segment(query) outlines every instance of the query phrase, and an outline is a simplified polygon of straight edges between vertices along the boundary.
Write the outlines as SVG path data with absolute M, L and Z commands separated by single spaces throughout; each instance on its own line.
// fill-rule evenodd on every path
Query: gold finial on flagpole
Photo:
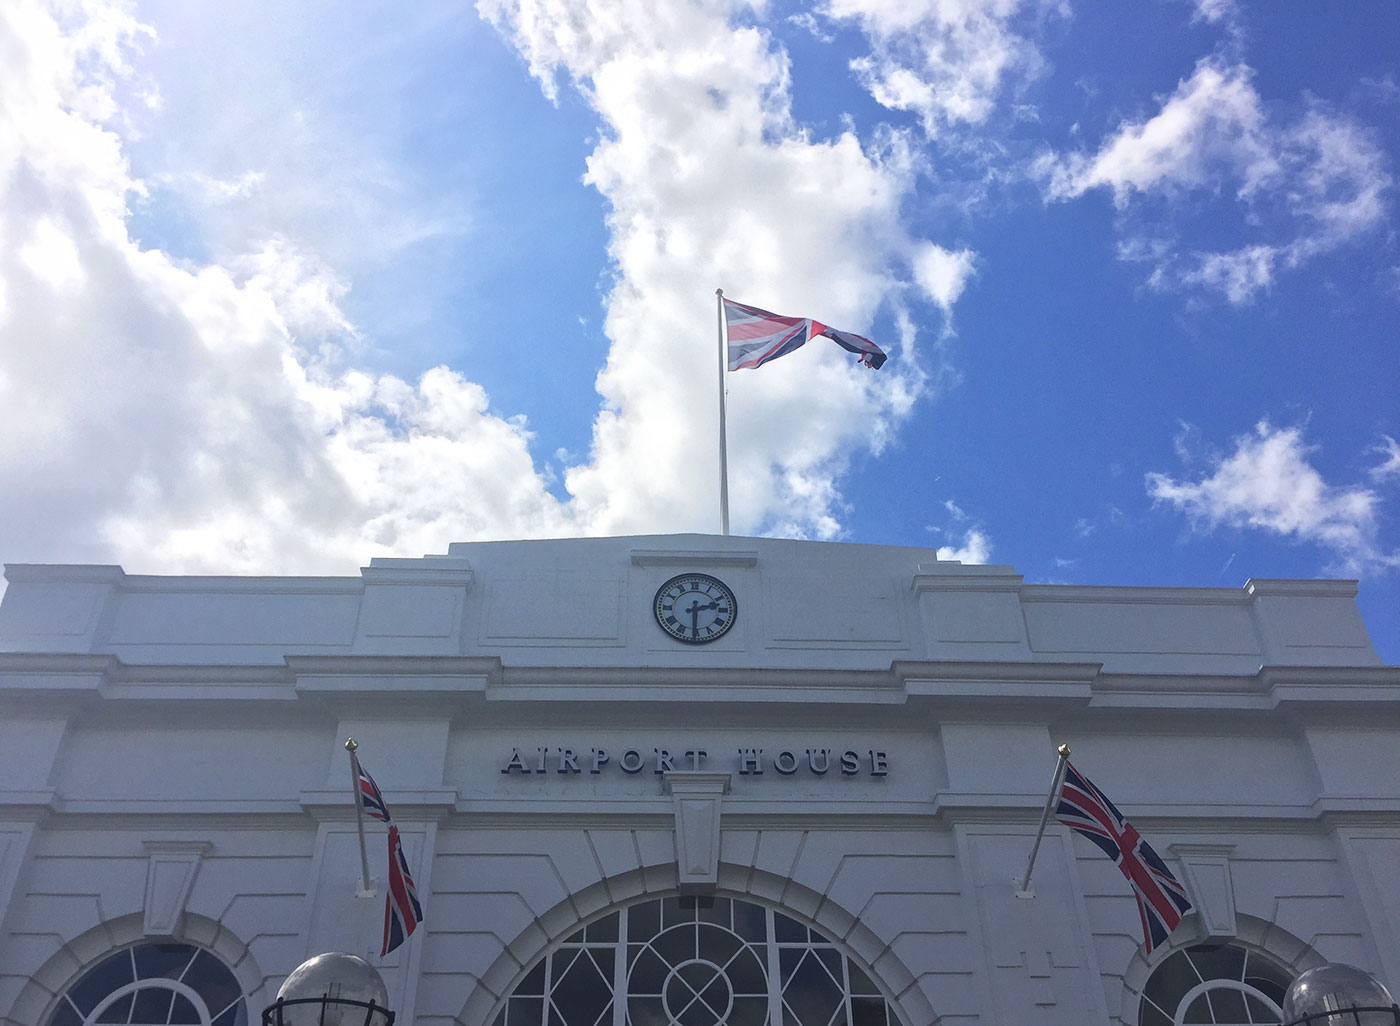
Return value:
M 1061 758 L 1067 758 L 1071 753 L 1070 747 L 1066 744 L 1062 744 L 1058 746 L 1057 751 Z
M 357 752 L 358 744 L 352 736 L 345 741 L 344 746 L 347 751 L 352 753 Z

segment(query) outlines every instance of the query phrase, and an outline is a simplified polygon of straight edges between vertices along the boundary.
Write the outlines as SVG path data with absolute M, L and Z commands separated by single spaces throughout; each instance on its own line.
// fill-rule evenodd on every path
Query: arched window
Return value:
M 1227 944 L 1215 946 L 1194 946 L 1173 953 L 1154 969 L 1143 990 L 1138 1026 L 1278 1026 L 1282 1021 L 1281 1006 L 1292 977 L 1287 970 L 1259 953 L 1237 945 Z
M 521 981 L 496 1019 L 494 1026 L 853 1026 L 900 1026 L 899 1020 L 870 976 L 825 937 L 782 912 L 738 899 L 718 898 L 703 903 L 673 897 L 645 902 L 611 913 L 581 929 L 549 952 Z
M 142 943 L 113 954 L 84 973 L 65 993 L 48 1019 L 48 1026 L 247 1026 L 247 1009 L 242 990 L 232 972 L 210 952 L 184 943 Z

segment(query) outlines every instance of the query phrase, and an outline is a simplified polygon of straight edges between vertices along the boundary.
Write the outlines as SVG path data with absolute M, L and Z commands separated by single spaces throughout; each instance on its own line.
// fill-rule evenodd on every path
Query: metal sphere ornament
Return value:
M 362 958 L 349 953 L 333 952 L 311 957 L 290 974 L 279 989 L 276 1002 L 263 1012 L 263 1026 L 393 1026 L 395 1014 L 388 1009 L 387 989 L 378 971 Z
M 1316 967 L 1301 974 L 1288 989 L 1282 1009 L 1284 1022 L 1290 1026 L 1400 1026 L 1400 1014 L 1390 993 L 1375 977 L 1361 969 L 1345 964 L 1333 963 Z

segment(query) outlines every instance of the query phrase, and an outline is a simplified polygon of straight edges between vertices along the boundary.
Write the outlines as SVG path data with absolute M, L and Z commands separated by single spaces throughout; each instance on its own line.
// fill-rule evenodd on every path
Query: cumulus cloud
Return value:
M 730 472 L 735 530 L 837 538 L 846 506 L 838 484 L 853 452 L 880 452 L 930 381 L 908 304 L 918 300 L 911 269 L 932 244 L 910 236 L 900 211 L 918 176 L 909 141 L 893 131 L 866 143 L 850 132 L 814 139 L 790 116 L 787 57 L 759 28 L 732 25 L 724 3 L 657 6 L 627 0 L 484 2 L 482 9 L 521 50 L 547 91 L 576 86 L 604 127 L 585 177 L 607 200 L 612 280 L 604 326 L 612 347 L 595 383 L 602 399 L 588 455 L 559 472 L 533 458 L 530 423 L 494 408 L 483 388 L 446 366 L 406 378 L 356 366 L 373 342 L 344 310 L 360 240 L 383 229 L 381 258 L 430 233 L 460 228 L 456 215 L 420 220 L 366 207 L 364 181 L 384 171 L 372 152 L 358 171 L 273 159 L 277 151 L 316 148 L 315 122 L 296 115 L 270 121 L 266 153 L 253 146 L 209 163 L 172 161 L 148 181 L 132 170 L 131 152 L 143 142 L 131 116 L 165 103 L 138 71 L 151 33 L 116 4 L 93 0 L 59 18 L 40 0 L 16 0 L 0 10 L 0 287 L 0 522 L 7 526 L 7 558 L 118 561 L 141 571 L 341 572 L 376 554 L 438 552 L 453 539 L 716 529 L 714 284 L 726 284 L 738 298 L 866 333 L 879 313 L 895 323 L 894 358 L 879 374 L 857 367 L 839 348 L 810 346 L 771 368 L 729 376 Z M 134 222 L 164 191 L 187 201 L 209 246 L 174 254 L 140 239 Z M 919 283 L 945 315 L 955 302 L 972 255 L 956 253 Z M 258 119 L 231 101 L 229 133 Z M 302 192 L 280 188 L 305 171 Z
M 1211 460 L 1211 472 L 1197 480 L 1180 480 L 1156 471 L 1146 476 L 1146 488 L 1155 503 L 1181 511 L 1195 527 L 1206 532 L 1222 528 L 1250 528 L 1318 546 L 1329 552 L 1341 573 L 1360 574 L 1400 566 L 1400 552 L 1388 551 L 1378 539 L 1378 494 L 1364 487 L 1329 485 L 1308 459 L 1314 448 L 1305 443 L 1301 428 L 1277 428 L 1262 420 L 1251 433 L 1234 439 L 1234 452 Z
M 185 265 L 133 241 L 127 228 L 128 202 L 144 191 L 125 160 L 116 93 L 132 42 L 146 35 L 116 7 L 87 5 L 86 16 L 62 25 L 39 3 L 17 0 L 0 10 L 6 59 L 0 67 L 0 237 L 13 242 L 0 248 L 0 404 L 7 428 L 0 435 L 0 512 L 10 559 L 117 560 L 142 570 L 342 571 L 377 553 L 439 551 L 450 538 L 505 532 L 561 533 L 570 520 L 531 463 L 527 425 L 493 415 L 482 390 L 444 368 L 428 371 L 416 384 L 352 371 L 336 360 L 352 330 L 338 304 L 345 286 L 324 263 L 285 240 L 272 240 L 228 264 Z
M 480 0 L 479 10 L 511 40 L 550 96 L 571 84 L 604 122 L 604 135 L 588 159 L 585 180 L 605 197 L 616 282 L 608 296 L 605 329 L 612 346 L 596 384 L 603 399 L 588 463 L 568 468 L 564 479 L 582 523 L 592 532 L 633 531 L 667 523 L 675 529 L 712 530 L 716 519 L 716 393 L 701 383 L 715 380 L 714 307 L 700 283 L 721 284 L 734 299 L 865 333 L 881 307 L 900 317 L 906 283 L 897 275 L 924 243 L 909 236 L 899 211 L 916 184 L 917 166 L 907 138 L 892 132 L 867 145 L 849 130 L 827 139 L 812 136 L 793 119 L 786 54 L 759 28 L 731 23 L 743 10 L 720 0 L 660 5 L 628 0 Z M 879 450 L 927 383 L 912 327 L 892 347 L 896 356 L 878 373 L 861 372 L 837 347 L 806 347 L 777 364 L 727 377 L 732 517 L 736 530 L 831 537 L 839 534 L 843 503 L 837 483 L 855 449 Z M 961 286 L 955 270 L 932 282 L 946 309 Z
M 911 260 L 915 280 L 927 297 L 936 304 L 948 315 L 974 272 L 975 255 L 968 249 L 953 252 L 931 242 L 925 242 L 916 246 Z
M 952 560 L 969 564 L 984 564 L 988 562 L 992 549 L 991 539 L 980 529 L 973 528 L 966 531 L 958 544 L 937 547 L 937 555 L 940 560 Z
M 910 112 L 919 118 L 926 136 L 935 138 L 952 126 L 980 124 L 990 116 L 1003 89 L 1024 84 L 1040 73 L 1045 64 L 1036 46 L 1016 29 L 1018 17 L 1052 5 L 1020 0 L 987 0 L 978 3 L 961 0 L 827 0 L 823 13 L 834 20 L 855 22 L 870 40 L 873 52 L 852 62 L 852 68 L 875 100 L 888 109 Z
M 1145 120 L 1124 122 L 1093 152 L 1041 155 L 1033 168 L 1049 201 L 1080 198 L 1091 190 L 1107 189 L 1119 211 L 1131 211 L 1136 200 L 1152 197 L 1167 200 L 1168 208 L 1189 194 L 1232 205 L 1253 240 L 1227 251 L 1181 249 L 1151 235 L 1133 238 L 1119 250 L 1123 257 L 1153 262 L 1149 284 L 1158 289 L 1191 288 L 1218 292 L 1234 303 L 1245 303 L 1270 287 L 1280 269 L 1295 268 L 1376 228 L 1385 218 L 1391 178 L 1383 152 L 1367 130 L 1312 100 L 1303 114 L 1291 121 L 1269 115 L 1255 87 L 1249 66 L 1209 57 Z

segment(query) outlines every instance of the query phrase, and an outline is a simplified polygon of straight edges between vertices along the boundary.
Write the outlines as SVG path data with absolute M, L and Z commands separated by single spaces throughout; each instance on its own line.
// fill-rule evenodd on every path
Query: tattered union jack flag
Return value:
M 402 847 L 398 828 L 392 821 L 381 793 L 370 774 L 355 759 L 355 766 L 360 801 L 367 814 L 384 822 L 388 828 L 388 878 L 381 957 L 396 949 L 412 934 L 423 918 L 423 913 Z
M 1145 948 L 1150 953 L 1156 945 L 1163 943 L 1185 915 L 1194 909 L 1184 889 L 1155 851 L 1096 786 L 1066 762 L 1066 771 L 1056 811 L 1057 819 L 1090 839 L 1113 860 L 1130 883 L 1136 897 L 1143 927 Z
M 870 340 L 852 333 L 836 330 L 809 318 L 786 317 L 731 301 L 725 297 L 723 302 L 727 332 L 727 366 L 730 371 L 756 367 L 792 352 L 814 337 L 826 336 L 843 348 L 859 356 L 859 362 L 873 369 L 879 369 L 887 359 L 886 354 Z

